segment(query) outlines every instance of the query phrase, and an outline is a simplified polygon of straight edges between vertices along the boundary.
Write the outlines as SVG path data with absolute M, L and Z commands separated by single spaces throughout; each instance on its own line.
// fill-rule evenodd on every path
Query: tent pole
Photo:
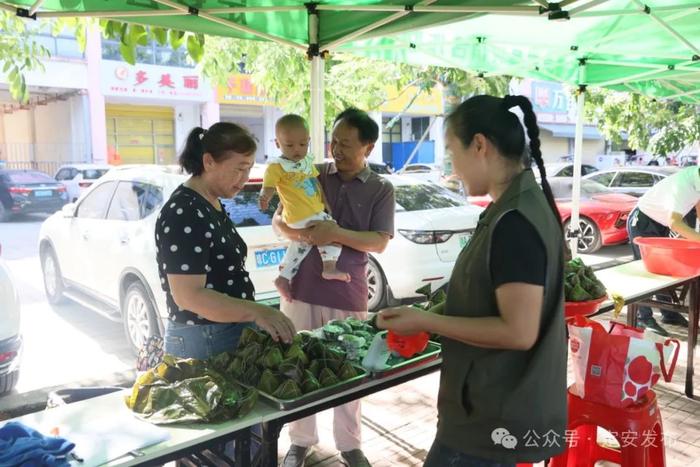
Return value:
M 567 238 L 569 239 L 572 258 L 577 257 L 578 241 L 581 235 L 579 223 L 580 219 L 579 213 L 580 209 L 581 179 L 582 154 L 584 114 L 584 110 L 586 87 L 585 85 L 580 85 L 577 94 L 577 118 L 575 132 L 575 146 L 574 151 L 572 197 L 572 208 L 569 229 L 567 233 Z M 581 66 L 585 68 L 585 63 Z
M 687 39 L 669 24 L 661 18 L 651 9 L 649 7 L 639 0 L 633 0 L 639 7 L 644 9 L 651 19 L 653 20 L 666 30 L 679 41 L 685 45 L 691 51 L 696 54 L 700 54 L 700 48 L 697 47 Z
M 311 71 L 310 83 L 311 87 L 310 100 L 311 150 L 316 162 L 322 162 L 325 157 L 324 112 L 324 60 L 320 52 L 319 37 L 319 13 L 314 4 L 308 4 L 308 11 L 309 48 L 307 53 L 311 61 L 310 73 Z

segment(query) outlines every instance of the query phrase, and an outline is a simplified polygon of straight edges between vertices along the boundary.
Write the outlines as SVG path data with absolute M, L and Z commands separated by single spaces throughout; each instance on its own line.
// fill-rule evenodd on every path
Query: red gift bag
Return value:
M 575 377 L 572 393 L 591 401 L 615 407 L 627 407 L 639 401 L 649 389 L 663 376 L 666 382 L 671 380 L 675 367 L 680 345 L 676 339 L 670 339 L 660 342 L 645 338 L 641 330 L 627 326 L 621 323 L 612 322 L 609 330 L 601 324 L 584 317 L 578 316 L 568 321 L 570 351 Z

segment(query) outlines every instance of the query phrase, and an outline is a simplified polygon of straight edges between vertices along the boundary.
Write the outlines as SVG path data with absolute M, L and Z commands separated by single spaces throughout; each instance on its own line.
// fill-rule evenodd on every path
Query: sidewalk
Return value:
M 373 395 L 363 400 L 363 449 L 373 467 L 410 466 L 421 466 L 434 439 L 437 418 L 436 400 L 439 384 L 439 374 L 435 373 L 394 388 Z M 684 394 L 687 347 L 687 329 L 670 326 L 665 328 L 683 343 L 672 383 L 659 383 L 655 388 L 664 424 L 667 467 L 700 467 L 700 395 L 700 378 L 695 378 L 696 400 L 689 400 Z M 340 465 L 340 457 L 333 443 L 332 428 L 332 412 L 328 411 L 318 415 L 320 442 L 307 462 L 307 467 L 327 467 Z M 280 462 L 290 444 L 286 429 L 282 433 L 279 443 L 279 456 Z M 603 314 L 600 319 L 610 320 L 612 314 Z M 624 321 L 624 313 L 617 320 Z M 696 376 L 700 369 L 696 362 Z

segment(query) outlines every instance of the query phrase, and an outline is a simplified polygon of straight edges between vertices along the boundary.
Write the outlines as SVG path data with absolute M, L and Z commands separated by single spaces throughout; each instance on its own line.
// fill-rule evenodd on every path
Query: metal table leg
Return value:
M 261 451 L 259 467 L 277 467 L 278 445 L 278 440 L 283 424 L 275 421 L 270 421 L 262 424 L 262 437 L 260 451 Z
M 693 281 L 690 285 L 689 310 L 688 348 L 686 377 L 685 392 L 688 398 L 693 398 L 694 355 L 695 349 L 697 343 L 700 314 L 700 278 Z

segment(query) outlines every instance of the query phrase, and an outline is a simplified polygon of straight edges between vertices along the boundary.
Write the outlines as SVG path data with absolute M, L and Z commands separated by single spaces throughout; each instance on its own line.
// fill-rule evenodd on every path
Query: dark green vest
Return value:
M 514 178 L 506 192 L 493 204 L 483 212 L 470 244 L 461 253 L 457 260 L 450 280 L 444 311 L 446 315 L 469 317 L 499 316 L 489 263 L 492 233 L 499 219 L 507 212 L 517 210 L 534 226 L 546 249 L 547 272 L 539 336 L 535 345 L 529 351 L 498 350 L 475 347 L 443 337 L 443 363 L 438 404 L 439 417 L 437 440 L 451 448 L 474 456 L 505 463 L 537 462 L 563 451 L 567 416 L 566 397 L 566 376 L 567 350 L 563 306 L 563 256 L 562 231 L 530 169 Z M 491 435 L 503 428 L 516 439 L 518 445 L 512 448 L 512 438 L 497 445 L 492 438 L 500 439 L 503 435 Z

